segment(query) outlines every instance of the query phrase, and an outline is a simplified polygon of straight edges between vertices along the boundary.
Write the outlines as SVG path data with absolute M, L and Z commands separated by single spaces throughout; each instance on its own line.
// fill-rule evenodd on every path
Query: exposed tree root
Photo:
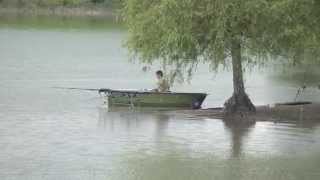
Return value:
M 226 101 L 226 102 L 224 105 L 224 113 L 227 115 L 232 115 L 238 113 L 249 113 L 256 112 L 256 108 L 255 107 L 246 93 L 242 93 L 236 94 L 234 93 L 232 97 Z

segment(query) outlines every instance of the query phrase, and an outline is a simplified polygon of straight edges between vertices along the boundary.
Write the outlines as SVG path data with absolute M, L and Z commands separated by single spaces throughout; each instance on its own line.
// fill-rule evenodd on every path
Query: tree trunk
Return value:
M 224 105 L 226 109 L 224 109 L 226 114 L 233 114 L 237 112 L 255 112 L 255 108 L 245 91 L 243 79 L 243 74 L 241 58 L 241 46 L 240 41 L 238 38 L 237 40 L 233 40 L 231 46 L 232 63 L 233 73 L 233 83 L 234 91 L 232 97 L 226 101 Z

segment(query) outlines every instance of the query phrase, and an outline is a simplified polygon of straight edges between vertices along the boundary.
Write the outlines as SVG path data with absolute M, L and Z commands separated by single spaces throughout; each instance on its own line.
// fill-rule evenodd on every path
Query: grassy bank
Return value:
M 29 8 L 24 8 L 10 7 L 8 8 L 0 7 L 0 16 L 52 16 L 52 15 L 56 16 L 60 16 L 81 17 L 100 17 L 113 18 L 117 18 L 117 14 L 114 10 L 102 8 L 98 8 L 78 7 L 61 7 L 47 8 L 43 7 L 31 9 Z
M 81 30 L 100 31 L 113 30 L 119 31 L 126 30 L 121 22 L 116 22 L 112 19 L 110 19 L 103 17 L 77 17 L 69 16 L 65 17 L 59 16 L 0 16 L 0 28 L 28 29 L 54 30 L 64 30 L 62 31 L 71 30 Z
M 116 10 L 119 4 L 112 0 L 0 0 L 0 16 L 59 16 L 82 17 L 98 17 L 117 18 Z

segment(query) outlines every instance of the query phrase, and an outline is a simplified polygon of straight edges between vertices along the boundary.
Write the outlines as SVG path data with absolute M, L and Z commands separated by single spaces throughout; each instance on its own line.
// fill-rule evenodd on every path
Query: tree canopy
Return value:
M 257 61 L 250 61 L 258 64 L 262 57 L 273 56 L 285 56 L 286 58 L 301 57 L 303 55 L 314 55 L 318 52 L 319 28 L 319 2 L 314 0 L 301 0 L 297 1 L 289 0 L 200 0 L 196 1 L 192 0 L 161 0 L 157 1 L 147 0 L 126 0 L 124 9 L 125 19 L 129 28 L 129 33 L 128 46 L 131 51 L 138 56 L 145 62 L 149 62 L 160 59 L 167 62 L 178 65 L 185 64 L 183 65 L 192 64 L 198 60 L 204 60 L 211 63 L 215 67 L 220 64 L 224 64 L 230 55 L 230 51 L 233 37 L 236 37 L 241 40 L 243 56 Z
M 163 64 L 173 66 L 177 72 L 192 72 L 198 62 L 204 61 L 209 63 L 214 70 L 220 65 L 226 65 L 232 62 L 234 92 L 233 96 L 224 105 L 233 112 L 242 109 L 254 111 L 254 106 L 246 95 L 243 80 L 242 65 L 244 61 L 253 65 L 262 63 L 267 59 L 284 59 L 299 62 L 306 60 L 319 60 L 319 10 L 319 1 L 312 0 L 198 0 L 124 0 L 124 17 L 129 29 L 128 46 L 130 52 L 144 62 L 149 63 L 160 60 Z

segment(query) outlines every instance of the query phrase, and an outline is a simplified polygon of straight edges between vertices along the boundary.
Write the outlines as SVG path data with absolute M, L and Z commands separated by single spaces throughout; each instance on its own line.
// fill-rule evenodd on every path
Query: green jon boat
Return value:
M 105 100 L 108 104 L 108 106 L 127 106 L 150 107 L 161 107 L 176 108 L 174 107 L 181 108 L 186 108 L 199 109 L 207 95 L 208 94 L 202 93 L 186 93 L 164 92 L 162 93 L 149 91 L 145 91 L 123 90 L 101 89 L 98 92 L 104 96 Z

